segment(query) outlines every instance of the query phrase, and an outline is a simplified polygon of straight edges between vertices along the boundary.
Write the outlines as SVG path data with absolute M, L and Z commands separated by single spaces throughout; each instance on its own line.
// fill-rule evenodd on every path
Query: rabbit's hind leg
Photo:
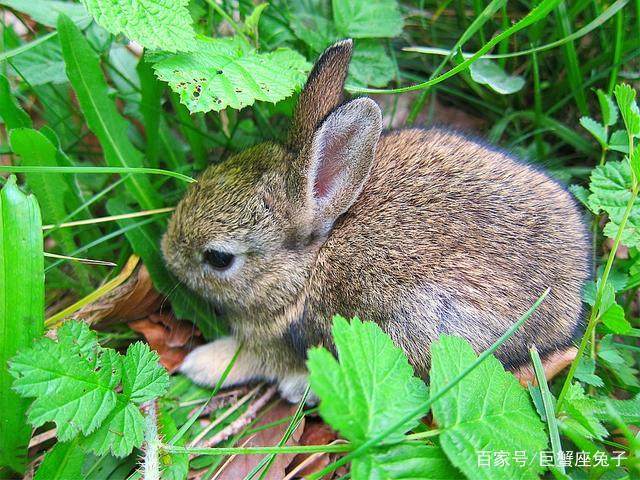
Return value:
M 196 348 L 186 356 L 179 370 L 197 384 L 208 386 L 215 386 L 222 376 L 225 370 L 233 358 L 238 348 L 238 344 L 235 338 L 228 336 Z M 275 380 L 265 373 L 263 366 L 250 352 L 243 350 L 239 354 L 224 382 L 222 388 L 245 384 L 255 380 L 264 379 L 270 381 Z
M 291 403 L 299 403 L 303 397 L 308 385 L 308 373 L 297 373 L 288 375 L 280 379 L 278 383 L 278 390 L 281 397 Z M 307 397 L 305 404 L 308 406 L 313 406 L 317 404 L 319 399 L 314 393 L 310 391 Z

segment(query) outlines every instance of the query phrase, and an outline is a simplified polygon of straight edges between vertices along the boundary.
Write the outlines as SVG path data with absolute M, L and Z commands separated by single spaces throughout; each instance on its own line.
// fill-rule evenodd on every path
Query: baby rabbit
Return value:
M 429 344 L 443 332 L 466 338 L 478 352 L 490 346 L 550 286 L 551 293 L 527 322 L 495 353 L 504 365 L 514 371 L 530 363 L 528 348 L 535 343 L 544 359 L 572 356 L 572 339 L 581 326 L 581 288 L 590 275 L 590 242 L 582 217 L 570 194 L 552 179 L 501 150 L 445 129 L 406 129 L 382 133 L 381 109 L 369 97 L 343 101 L 343 90 L 352 50 L 352 40 L 344 40 L 328 48 L 317 61 L 301 94 L 286 145 L 264 142 L 206 170 L 178 205 L 162 243 L 167 265 L 181 280 L 217 307 L 234 334 L 195 349 L 186 358 L 180 370 L 199 384 L 215 385 L 241 342 L 244 346 L 224 385 L 264 379 L 278 383 L 282 396 L 297 402 L 306 387 L 305 357 L 307 348 L 321 344 L 333 349 L 330 330 L 334 314 L 374 321 L 402 348 L 419 376 L 426 377 L 430 366 Z

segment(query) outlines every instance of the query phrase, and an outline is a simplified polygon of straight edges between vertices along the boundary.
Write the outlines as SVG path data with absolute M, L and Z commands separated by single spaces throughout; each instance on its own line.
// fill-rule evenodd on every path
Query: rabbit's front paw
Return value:
M 179 370 L 197 384 L 208 386 L 215 386 L 218 382 L 238 349 L 238 345 L 234 337 L 224 337 L 215 341 L 196 348 L 186 356 Z M 258 378 L 267 378 L 260 367 L 260 363 L 247 352 L 243 350 L 238 356 L 223 384 L 222 388 L 234 385 L 241 385 Z
M 296 404 L 300 402 L 308 385 L 308 374 L 296 374 L 287 376 L 281 379 L 278 385 L 278 390 L 281 397 L 291 403 Z M 317 396 L 311 391 L 310 391 L 305 402 L 306 406 L 315 406 L 319 400 Z

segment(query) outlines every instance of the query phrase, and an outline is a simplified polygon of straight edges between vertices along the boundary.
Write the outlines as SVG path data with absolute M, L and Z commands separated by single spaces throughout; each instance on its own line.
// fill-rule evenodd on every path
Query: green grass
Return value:
M 44 264 L 45 292 L 38 295 L 53 326 L 108 287 L 122 281 L 118 276 L 131 254 L 140 255 L 156 286 L 178 317 L 193 320 L 210 339 L 226 329 L 216 321 L 210 306 L 193 296 L 164 266 L 158 243 L 172 209 L 201 170 L 259 142 L 284 139 L 294 100 L 288 97 L 275 104 L 259 101 L 244 109 L 192 114 L 175 93 L 155 76 L 153 65 L 164 53 L 153 52 L 142 60 L 126 46 L 126 39 L 82 18 L 82 5 L 72 4 L 66 18 L 50 8 L 39 8 L 37 22 L 30 21 L 35 12 L 12 1 L 7 9 L 16 16 L 3 18 L 0 48 L 0 115 L 5 128 L 0 134 L 0 150 L 8 161 L 0 165 L 1 185 L 14 189 L 6 174 L 15 173 L 23 190 L 37 197 L 42 215 L 44 250 L 59 257 L 39 256 Z M 588 188 L 595 170 L 623 159 L 624 155 L 610 145 L 601 146 L 578 123 L 583 115 L 603 121 L 596 89 L 610 95 L 622 81 L 638 89 L 640 54 L 640 1 L 619 0 L 451 1 L 406 0 L 398 3 L 405 27 L 394 37 L 372 35 L 385 51 L 375 62 L 391 61 L 394 73 L 386 86 L 373 88 L 348 79 L 348 91 L 354 95 L 395 95 L 388 117 L 405 113 L 405 126 L 441 121 L 440 106 L 454 108 L 480 125 L 478 134 L 545 169 L 564 183 Z M 564 469 L 568 478 L 594 478 L 606 472 L 613 478 L 632 478 L 639 470 L 637 441 L 629 427 L 639 421 L 615 403 L 639 395 L 638 356 L 640 249 L 625 236 L 624 224 L 635 225 L 638 177 L 632 172 L 617 224 L 623 225 L 605 244 L 603 228 L 608 212 L 598 211 L 591 219 L 595 250 L 594 269 L 600 282 L 593 290 L 585 334 L 578 342 L 579 355 L 568 371 L 548 383 L 542 381 L 539 358 L 532 352 L 553 453 L 566 449 L 608 453 L 619 440 L 599 434 L 599 423 L 608 433 L 618 428 L 626 439 L 628 457 L 621 468 Z M 170 418 L 174 429 L 161 440 L 161 457 L 179 473 L 187 454 L 197 454 L 187 466 L 212 472 L 222 463 L 222 455 L 256 453 L 269 454 L 247 476 L 265 478 L 275 454 L 298 452 L 342 452 L 347 454 L 311 478 L 317 478 L 358 456 L 370 454 L 393 429 L 381 431 L 362 445 L 284 446 L 299 421 L 309 413 L 301 408 L 288 420 L 286 435 L 269 446 L 244 448 L 235 443 L 253 431 L 259 417 L 215 449 L 185 447 L 202 429 L 197 420 L 220 389 L 199 389 L 181 377 L 173 377 L 171 390 L 158 401 L 159 418 Z M 272 1 L 261 14 L 258 31 L 243 27 L 254 6 L 249 2 L 190 0 L 188 9 L 196 34 L 214 37 L 235 34 L 250 48 L 264 54 L 282 47 L 295 50 L 312 62 L 320 51 L 310 37 L 315 32 L 326 45 L 340 36 L 312 28 L 306 31 L 293 28 L 296 15 L 312 21 L 332 10 L 332 3 Z M 494 61 L 503 71 L 523 78 L 524 88 L 507 95 L 474 81 L 469 69 L 480 59 Z M 86 457 L 101 468 L 124 472 L 107 478 L 125 478 L 134 471 L 135 452 L 129 458 Z M 5 254 L 4 285 L 21 280 L 38 292 L 38 272 L 20 273 L 14 258 Z M 104 340 L 124 348 L 131 338 L 129 329 L 115 325 L 100 334 Z M 10 392 L 4 365 L 0 365 L 0 406 L 8 397 L 17 411 L 25 409 Z M 438 446 L 437 431 L 417 429 L 408 435 L 412 442 Z M 5 304 L 5 330 L 19 330 L 14 317 L 23 306 L 20 301 Z M 28 336 L 15 341 L 0 338 L 0 357 L 4 362 Z M 7 451 L 24 452 L 25 424 L 17 419 L 12 428 L 21 433 Z M 44 321 L 44 309 L 36 302 L 26 334 Z M 116 263 L 118 268 L 67 261 L 69 257 L 82 257 Z M 245 411 L 243 406 L 209 434 L 216 434 Z M 631 326 L 622 334 L 612 319 L 613 311 Z M 0 454 L 1 467 L 22 470 L 24 462 L 12 463 Z M 413 93 L 405 112 L 398 111 L 401 96 Z M 604 128 L 607 136 L 623 128 L 622 120 Z M 9 445 L 7 433 L 0 427 L 0 446 Z M 427 409 L 444 391 L 432 392 Z M 224 407 L 208 414 L 213 419 L 226 411 Z M 576 384 L 587 392 L 577 401 Z M 188 43 L 189 31 L 181 31 L 181 42 Z M 632 154 L 637 141 L 633 134 L 629 143 Z M 353 0 L 366 12 L 367 2 Z

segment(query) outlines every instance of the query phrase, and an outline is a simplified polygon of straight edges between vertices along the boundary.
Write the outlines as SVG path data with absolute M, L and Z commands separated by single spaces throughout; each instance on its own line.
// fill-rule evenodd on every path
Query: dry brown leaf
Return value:
M 92 324 L 103 321 L 128 321 L 142 319 L 157 311 L 160 307 L 164 297 L 154 289 L 148 270 L 141 264 L 126 282 L 101 298 L 97 301 L 86 306 L 77 312 L 74 317 L 88 322 Z
M 262 459 L 265 455 L 237 455 L 225 464 L 225 468 L 213 477 L 218 480 L 235 480 L 244 478 Z M 281 440 L 288 426 L 288 421 L 271 428 L 257 432 L 246 444 L 246 446 L 270 446 L 277 445 Z M 274 422 L 293 415 L 297 407 L 280 400 L 275 406 L 266 412 L 255 426 L 259 426 Z M 285 477 L 285 470 L 294 458 L 294 454 L 276 456 L 265 478 L 269 480 L 280 480 Z M 304 419 L 285 445 L 298 445 L 304 428 Z
M 307 420 L 305 428 L 299 442 L 300 445 L 328 445 L 337 439 L 337 433 L 326 424 L 317 418 L 313 420 Z M 330 463 L 330 453 L 323 453 L 318 455 L 316 454 L 314 459 L 295 474 L 294 478 L 302 478 L 320 470 L 325 467 Z M 291 463 L 288 470 L 290 472 L 308 459 L 313 455 L 309 454 L 297 454 Z M 331 474 L 324 478 L 331 478 Z
M 160 362 L 170 373 L 175 371 L 179 367 L 195 341 L 199 341 L 200 333 L 194 325 L 185 321 L 179 321 L 171 314 L 150 314 L 148 318 L 132 321 L 128 323 L 129 327 L 133 330 L 143 335 L 149 344 L 151 349 L 155 350 L 158 354 L 160 358 Z

